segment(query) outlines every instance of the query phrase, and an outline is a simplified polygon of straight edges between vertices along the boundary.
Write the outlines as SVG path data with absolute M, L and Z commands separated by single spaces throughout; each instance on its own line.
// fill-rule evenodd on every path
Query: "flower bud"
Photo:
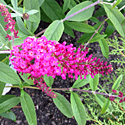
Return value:
M 23 13 L 23 19 L 28 20 L 29 18 L 29 14 L 27 13 Z

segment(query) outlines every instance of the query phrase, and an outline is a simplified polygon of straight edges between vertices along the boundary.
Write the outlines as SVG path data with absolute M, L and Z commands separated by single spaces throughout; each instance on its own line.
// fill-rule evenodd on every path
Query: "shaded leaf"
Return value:
M 2 95 L 0 99 L 0 103 L 1 103 L 11 98 L 15 97 L 15 95 Z
M 12 108 L 17 105 L 20 101 L 20 98 L 18 97 L 15 97 L 11 98 L 1 103 L 0 104 L 0 114 L 7 111 L 8 110 Z M 0 99 L 1 99 L 1 98 L 0 97 Z
M 65 13 L 69 7 L 70 4 L 70 0 L 62 0 L 64 1 L 63 8 L 63 13 Z
M 15 122 L 16 121 L 16 117 L 14 113 L 10 110 L 10 111 L 5 112 L 0 114 L 0 116 L 14 121 Z
M 95 29 L 91 26 L 84 23 L 76 22 L 67 22 L 67 25 L 74 29 L 74 30 L 82 32 L 89 33 L 95 32 Z
M 45 0 L 41 7 L 46 14 L 52 21 L 57 20 L 63 19 L 65 15 L 64 14 L 61 7 L 59 5 L 55 0 Z
M 65 21 L 64 24 L 64 32 L 74 38 L 75 38 L 75 36 L 73 32 L 72 28 L 67 25 L 67 21 Z

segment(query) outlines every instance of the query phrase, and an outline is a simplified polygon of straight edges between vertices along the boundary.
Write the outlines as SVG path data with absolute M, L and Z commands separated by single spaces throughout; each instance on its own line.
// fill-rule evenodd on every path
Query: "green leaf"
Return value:
M 20 101 L 20 98 L 18 97 L 15 97 L 11 98 L 1 103 L 0 104 L 0 114 L 7 111 L 8 110 L 12 108 L 17 105 Z M 0 99 L 1 99 L 1 98 L 0 97 Z
M 20 73 L 21 78 L 28 84 L 30 85 L 34 85 L 33 80 L 30 79 L 32 78 L 28 79 L 28 77 L 31 75 L 27 73 L 26 75 L 24 72 L 22 76 L 22 73 Z
M 47 22 L 51 23 L 52 22 L 50 18 L 46 15 L 42 9 L 41 7 L 41 14 L 42 12 L 41 16 L 41 20 Z
M 40 11 L 37 10 L 31 10 L 27 12 L 29 15 L 35 14 L 36 13 Z
M 71 9 L 75 6 L 77 5 L 75 1 L 74 0 L 70 0 L 69 10 L 70 9 Z
M 17 0 L 11 0 L 11 4 L 12 4 L 14 9 L 17 10 Z
M 3 91 L 3 90 L 5 87 L 6 83 L 0 81 L 0 98 L 1 98 Z
M 111 100 L 107 99 L 104 104 L 102 108 L 101 114 L 105 113 L 108 108 L 110 104 L 110 101 Z
M 23 4 L 25 8 L 25 9 L 30 10 L 34 10 L 34 9 L 39 11 L 33 15 L 36 16 L 38 20 L 37 22 L 31 22 L 28 20 L 26 20 L 26 22 L 28 29 L 32 32 L 34 32 L 37 28 L 40 22 L 40 15 L 39 8 L 39 4 L 38 0 L 24 0 Z M 31 15 L 30 14 L 30 16 L 31 16 Z
M 19 29 L 25 34 L 31 36 L 29 35 L 33 35 L 33 33 L 32 33 L 25 27 L 23 22 L 21 18 L 22 17 L 16 17 L 17 24 Z
M 52 21 L 57 20 L 63 19 L 65 15 L 64 14 L 61 7 L 59 5 L 55 0 L 45 0 L 41 7 L 45 13 Z
M 80 43 L 84 44 L 84 43 L 88 41 L 93 34 L 94 33 L 84 33 L 77 42 Z M 99 26 L 100 26 L 102 22 L 98 22 L 97 24 L 93 26 L 96 30 Z M 99 30 L 98 33 L 100 33 L 103 27 L 103 25 L 102 25 Z
M 73 88 L 78 88 L 83 86 L 87 84 L 88 82 L 89 84 L 90 76 L 91 75 L 87 75 L 85 80 L 84 78 L 82 79 L 80 79 L 80 75 L 78 78 L 74 83 L 72 87 Z M 83 75 L 83 77 L 84 77 L 84 76 Z
M 107 41 L 104 39 L 100 39 L 99 42 L 101 49 L 102 53 L 104 56 L 104 57 L 108 58 L 109 56 L 109 49 Z
M 15 95 L 2 95 L 0 99 L 0 104 L 9 99 L 15 97 Z
M 112 87 L 112 89 L 117 90 L 117 89 L 119 86 L 122 80 L 123 76 L 124 75 L 120 75 L 116 80 Z
M 95 78 L 91 78 L 90 76 L 90 80 L 89 83 L 90 81 L 90 86 L 92 90 L 93 91 L 97 90 L 97 88 L 99 81 L 99 74 L 97 74 L 93 77 Z
M 87 9 L 86 10 L 79 13 L 72 17 L 66 20 L 75 21 L 83 21 L 87 20 L 92 17 L 93 11 L 94 11 L 94 7 L 91 7 Z M 89 1 L 84 1 L 86 2 L 83 2 L 79 4 L 74 7 L 67 13 L 66 17 L 67 17 L 80 10 L 93 3 Z
M 8 54 L 0 54 L 0 61 L 2 61 L 6 58 Z
M 57 107 L 63 114 L 69 118 L 72 118 L 73 116 L 73 115 L 70 103 L 69 104 L 69 100 L 68 102 L 67 99 L 65 97 L 58 93 L 56 93 L 57 97 L 52 99 L 54 100 L 53 101 L 54 103 Z
M 73 32 L 72 28 L 67 25 L 67 21 L 65 21 L 64 24 L 64 32 L 74 38 L 75 38 L 75 36 Z
M 14 113 L 10 110 L 10 111 L 5 112 L 0 114 L 0 116 L 14 121 L 15 123 L 16 121 L 16 117 Z
M 122 23 L 125 19 L 122 13 L 116 8 L 112 9 L 110 5 L 103 4 L 104 6 L 104 8 L 106 12 L 108 17 L 113 24 L 116 29 L 122 37 L 125 37 L 125 27 L 122 26 Z
M 47 37 L 48 40 L 54 40 L 59 41 L 59 39 L 60 39 L 62 34 L 64 30 L 64 27 L 63 22 L 59 21 L 60 20 L 55 20 L 55 21 L 51 23 L 44 33 L 43 35 Z
M 108 103 L 108 100 L 110 99 L 107 99 L 101 95 L 97 94 L 95 96 L 96 100 L 101 107 L 102 109 L 104 105 L 104 103 Z M 110 102 L 107 110 L 108 112 L 112 112 L 113 108 Z M 103 110 L 107 111 L 105 110 L 106 108 L 105 106 Z
M 22 109 L 26 117 L 27 121 L 29 125 L 37 125 L 37 121 L 35 109 L 34 104 L 31 98 L 27 93 L 22 90 L 21 91 L 21 97 L 20 98 Z
M 98 34 L 96 34 L 96 36 L 91 39 L 90 42 L 91 43 L 96 42 L 102 39 L 107 36 L 106 34 L 102 35 Z
M 7 32 L 5 30 L 1 23 L 0 22 L 0 26 L 1 32 L 0 33 L 4 36 L 2 37 L 6 37 Z M 1 42 L 2 42 L 2 41 L 1 40 Z
M 67 25 L 74 29 L 74 30 L 82 32 L 89 33 L 95 32 L 95 29 L 91 26 L 84 23 L 76 22 L 67 22 Z
M 73 113 L 74 116 L 78 124 L 79 125 L 86 125 L 86 114 L 84 106 L 81 101 L 77 94 L 73 92 L 71 92 L 71 99 L 70 97 L 71 102 L 71 106 Z
M 39 3 L 39 7 L 42 5 L 45 0 L 38 0 Z
M 68 9 L 70 4 L 70 0 L 62 0 L 64 1 L 63 8 L 63 13 L 65 13 Z
M 106 27 L 105 34 L 107 34 L 106 38 L 108 38 L 115 30 L 114 25 L 113 27 L 113 23 L 112 25 L 111 23 L 108 19 L 107 24 L 108 22 L 108 26 Z
M 94 17 L 99 17 L 103 15 L 106 15 L 106 11 L 105 13 L 104 8 L 101 7 L 95 12 Z
M 22 84 L 20 79 L 18 75 L 15 73 L 15 71 L 5 64 L 1 62 L 0 63 L 0 81 L 7 83 L 14 84 Z
M 92 22 L 99 23 L 99 20 L 97 18 L 93 17 L 90 18 L 90 19 Z
M 45 76 L 43 77 L 45 82 L 46 82 L 46 83 L 48 87 L 52 87 L 53 81 L 54 83 L 54 78 L 51 77 L 53 76 L 49 76 L 49 78 L 47 75 L 43 75 Z
M 119 4 L 123 1 L 121 0 L 117 0 L 115 4 L 113 5 L 112 9 L 113 9 Z

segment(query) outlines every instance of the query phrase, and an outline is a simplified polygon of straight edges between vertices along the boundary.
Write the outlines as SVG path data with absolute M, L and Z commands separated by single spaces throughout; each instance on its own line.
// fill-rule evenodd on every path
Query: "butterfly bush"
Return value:
M 65 40 L 62 44 L 56 41 L 48 40 L 44 35 L 40 38 L 30 37 L 26 38 L 22 44 L 21 45 L 17 45 L 13 47 L 13 50 L 11 50 L 10 59 L 11 60 L 14 67 L 18 72 L 27 73 L 31 74 L 30 77 L 35 80 L 34 81 L 34 85 L 35 84 L 44 92 L 48 95 L 52 97 L 55 97 L 54 93 L 52 93 L 51 89 L 47 87 L 47 86 L 43 79 L 43 76 L 47 74 L 47 76 L 52 76 L 54 79 L 57 75 L 62 77 L 62 79 L 66 79 L 66 75 L 68 74 L 68 77 L 71 78 L 75 77 L 75 79 L 77 79 L 79 75 L 81 80 L 84 77 L 85 79 L 87 75 L 90 74 L 92 78 L 97 74 L 101 74 L 104 75 L 104 73 L 109 74 L 112 70 L 112 66 L 110 65 L 107 66 L 107 62 L 103 63 L 99 58 L 98 61 L 96 57 L 92 59 L 92 55 L 87 56 L 86 58 L 86 54 L 88 54 L 88 48 L 84 49 L 83 51 L 84 46 L 82 44 L 77 50 L 76 47 L 73 47 L 73 44 L 68 45 L 67 46 Z
M 11 15 L 5 5 L 4 5 L 0 3 L 0 12 L 2 12 L 1 15 L 4 16 L 5 16 L 4 19 L 5 23 L 6 22 L 8 23 L 6 24 L 4 29 L 6 30 L 4 31 L 10 30 L 11 32 L 12 33 L 13 33 L 15 38 L 18 38 L 17 33 L 18 33 L 18 29 L 16 32 L 15 27 L 15 20 L 12 19 Z M 12 40 L 12 36 L 11 36 L 7 34 L 8 35 L 4 38 L 8 38 L 8 40 Z

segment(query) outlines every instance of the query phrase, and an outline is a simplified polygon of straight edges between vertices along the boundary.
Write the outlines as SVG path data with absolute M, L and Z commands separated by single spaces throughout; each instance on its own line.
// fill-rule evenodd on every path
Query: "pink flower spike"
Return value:
M 109 99 L 112 101 L 114 101 L 115 97 L 114 99 L 114 96 L 110 96 Z
M 116 94 L 117 91 L 113 89 L 112 92 L 114 92 Z
M 118 102 L 121 103 L 125 100 L 122 99 Z

